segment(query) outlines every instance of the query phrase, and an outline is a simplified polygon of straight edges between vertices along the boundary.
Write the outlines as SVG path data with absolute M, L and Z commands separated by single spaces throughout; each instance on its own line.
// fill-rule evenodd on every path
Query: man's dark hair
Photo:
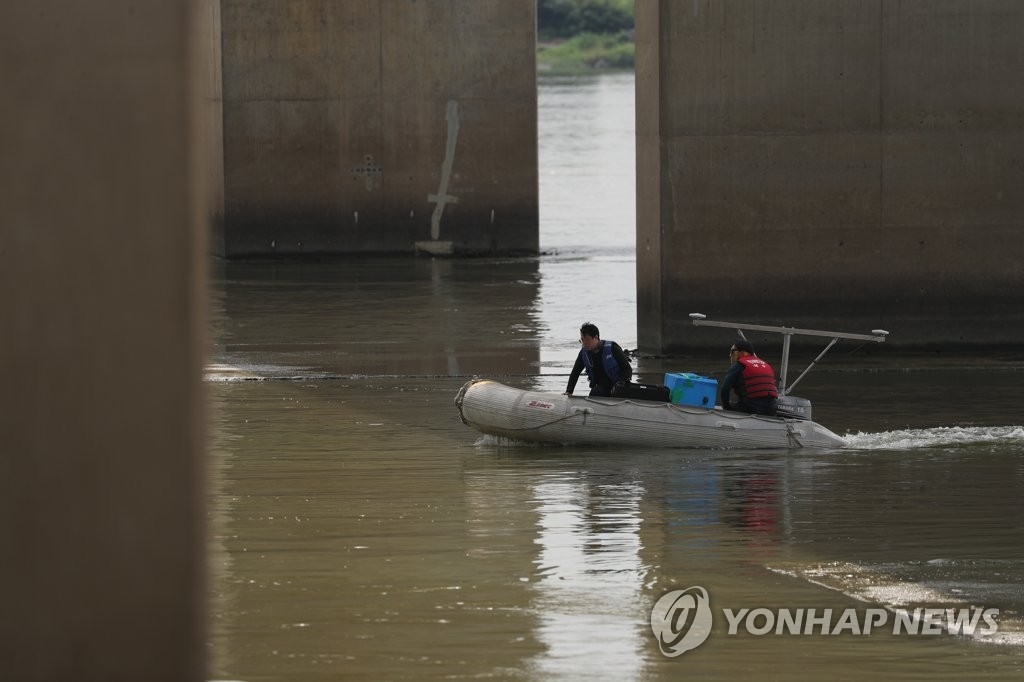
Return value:
M 600 334 L 599 330 L 597 326 L 589 322 L 585 322 L 580 329 L 581 334 L 595 338 L 599 338 Z
M 750 341 L 742 338 L 739 338 L 734 341 L 733 346 L 738 350 L 744 351 L 754 355 L 754 347 Z

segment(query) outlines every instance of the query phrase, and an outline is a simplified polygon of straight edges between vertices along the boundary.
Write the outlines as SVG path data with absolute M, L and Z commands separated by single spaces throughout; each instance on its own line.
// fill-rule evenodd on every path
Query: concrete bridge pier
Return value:
M 259 0 L 221 0 L 224 131 L 224 232 L 216 250 L 226 257 L 285 257 L 372 253 L 536 253 L 538 249 L 536 47 L 535 3 L 531 0 L 431 0 L 425 3 L 406 0 L 314 0 L 284 3 Z
M 3 594 L 0 622 L 0 678 L 8 681 L 205 681 L 205 416 L 201 376 L 205 355 L 205 315 L 211 138 L 211 63 L 207 60 L 216 0 L 106 2 L 50 1 L 0 4 L 0 76 L 5 100 L 0 109 L 0 182 L 3 189 L 0 250 L 0 360 L 4 385 L 0 422 L 0 588 Z
M 901 2 L 794 0 L 780 2 L 647 0 L 637 3 L 637 248 L 639 344 L 647 351 L 664 353 L 722 341 L 690 326 L 687 313 L 702 312 L 716 318 L 854 331 L 880 327 L 892 329 L 891 344 L 938 349 L 1018 344 L 1024 333 L 1024 316 L 1019 293 L 1024 274 L 1024 94 L 1017 81 L 1024 68 L 1024 5 L 1012 0 L 905 0 Z

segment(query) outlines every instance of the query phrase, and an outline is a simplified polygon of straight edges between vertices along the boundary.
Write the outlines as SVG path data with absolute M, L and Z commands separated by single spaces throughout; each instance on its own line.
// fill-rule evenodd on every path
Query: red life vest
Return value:
M 774 371 L 768 363 L 755 356 L 744 356 L 737 359 L 743 366 L 742 375 L 742 386 L 737 386 L 741 398 L 749 399 L 770 397 L 777 398 L 778 394 L 775 384 Z

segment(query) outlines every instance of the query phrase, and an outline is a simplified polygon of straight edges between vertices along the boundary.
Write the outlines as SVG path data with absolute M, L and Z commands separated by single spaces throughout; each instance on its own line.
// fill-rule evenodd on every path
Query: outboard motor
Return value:
M 777 416 L 779 417 L 811 421 L 812 415 L 812 411 L 811 402 L 807 399 L 787 395 L 777 397 Z

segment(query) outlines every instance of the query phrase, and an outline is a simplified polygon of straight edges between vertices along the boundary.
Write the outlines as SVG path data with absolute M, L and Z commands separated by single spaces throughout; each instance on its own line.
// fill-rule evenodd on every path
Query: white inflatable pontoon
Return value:
M 797 448 L 833 449 L 845 447 L 845 440 L 828 429 L 810 420 L 811 408 L 809 401 L 791 397 L 789 392 L 840 338 L 883 343 L 888 332 L 878 329 L 867 335 L 711 321 L 696 313 L 691 315 L 694 324 L 735 328 L 742 335 L 742 329 L 782 333 L 784 337 L 782 366 L 780 373 L 780 417 L 770 417 L 662 402 L 619 398 L 571 396 L 553 393 L 528 391 L 485 379 L 472 379 L 461 388 L 454 400 L 463 422 L 483 433 L 518 440 L 566 444 L 586 444 L 643 447 L 774 449 Z M 785 386 L 791 335 L 825 336 L 833 339 L 790 387 Z

